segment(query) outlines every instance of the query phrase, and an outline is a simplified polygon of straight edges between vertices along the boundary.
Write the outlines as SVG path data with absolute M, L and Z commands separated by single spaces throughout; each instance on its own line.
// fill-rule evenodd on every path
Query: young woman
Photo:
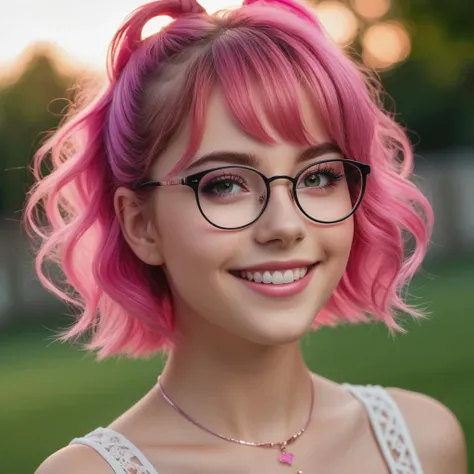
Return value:
M 451 411 L 428 397 L 402 390 L 338 384 L 310 372 L 302 357 L 298 341 L 308 330 L 341 322 L 383 321 L 392 331 L 402 330 L 394 315 L 400 309 L 416 317 L 421 315 L 402 301 L 400 293 L 423 261 L 432 228 L 432 210 L 424 197 L 410 180 L 413 162 L 410 146 L 401 128 L 381 109 L 376 88 L 327 38 L 311 11 L 291 0 L 249 1 L 237 9 L 211 17 L 193 0 L 168 0 L 151 2 L 133 12 L 114 37 L 110 50 L 109 85 L 84 109 L 66 121 L 37 154 L 35 167 L 38 180 L 25 211 L 28 224 L 42 238 L 37 267 L 43 283 L 62 298 L 81 307 L 81 314 L 63 338 L 74 338 L 91 331 L 90 347 L 104 357 L 120 354 L 140 356 L 164 350 L 169 358 L 158 382 L 141 400 L 105 428 L 99 428 L 52 455 L 38 469 L 36 474 L 118 474 L 265 473 L 466 474 L 463 434 Z M 154 35 L 142 40 L 143 26 L 153 17 L 169 14 L 175 21 Z M 65 278 L 59 284 L 49 281 L 40 268 L 47 259 L 60 263 Z M 51 153 L 54 170 L 42 179 L 39 174 L 41 162 Z M 407 235 L 413 236 L 408 253 Z

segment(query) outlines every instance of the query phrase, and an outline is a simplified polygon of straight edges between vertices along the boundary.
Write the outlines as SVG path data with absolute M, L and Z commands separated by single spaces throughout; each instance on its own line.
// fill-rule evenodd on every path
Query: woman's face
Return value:
M 156 189 L 151 195 L 151 223 L 158 237 L 156 242 L 173 295 L 178 327 L 186 334 L 209 329 L 264 345 L 275 345 L 297 340 L 310 328 L 319 311 L 326 302 L 342 276 L 348 260 L 353 236 L 353 218 L 331 225 L 319 224 L 310 220 L 299 210 L 291 196 L 291 183 L 286 180 L 277 180 L 270 184 L 271 192 L 267 208 L 261 217 L 249 227 L 239 230 L 219 230 L 204 219 L 197 205 L 193 190 L 186 186 L 167 186 Z M 211 99 L 203 139 L 196 156 L 187 167 L 194 165 L 193 169 L 181 171 L 180 176 L 186 176 L 200 171 L 230 164 L 217 156 L 212 162 L 195 165 L 201 156 L 217 152 L 235 152 L 251 154 L 259 161 L 253 166 L 268 177 L 279 175 L 293 176 L 311 162 L 343 157 L 337 152 L 329 152 L 300 163 L 297 158 L 308 148 L 282 141 L 270 128 L 269 131 L 278 143 L 270 145 L 259 142 L 244 134 L 227 111 L 223 97 L 217 92 Z M 242 197 L 239 193 L 247 191 L 245 183 L 221 181 L 206 190 L 210 206 L 216 206 L 224 212 Z M 156 162 L 151 173 L 152 179 L 161 180 L 166 176 L 184 153 L 188 139 L 187 130 L 183 131 Z M 304 109 L 304 119 L 316 145 L 331 142 L 320 121 L 306 105 Z M 341 192 L 339 206 L 351 207 L 347 192 Z M 221 217 L 231 223 L 233 214 L 227 213 Z M 279 284 L 284 277 L 286 282 L 299 277 L 296 282 Z M 222 196 L 223 192 L 238 196 Z

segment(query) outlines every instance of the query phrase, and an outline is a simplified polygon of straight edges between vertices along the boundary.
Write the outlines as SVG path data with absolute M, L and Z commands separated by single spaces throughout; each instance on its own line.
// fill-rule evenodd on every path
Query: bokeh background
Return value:
M 309 365 L 314 371 L 338 381 L 396 386 L 427 393 L 449 406 L 458 417 L 466 433 L 471 467 L 474 463 L 474 65 L 474 2 L 466 0 L 344 0 L 312 3 L 332 39 L 361 62 L 378 73 L 387 92 L 386 104 L 407 128 L 416 150 L 416 179 L 435 206 L 436 224 L 431 249 L 422 271 L 410 288 L 410 298 L 432 312 L 429 321 L 403 323 L 409 333 L 392 339 L 385 328 L 377 325 L 324 329 L 307 337 L 302 343 Z M 20 224 L 25 195 L 32 181 L 28 167 L 39 144 L 58 123 L 78 85 L 104 80 L 106 47 L 125 15 L 141 4 L 135 0 L 111 0 L 68 2 L 61 0 L 17 0 L 4 7 L 0 16 L 0 433 L 1 471 L 10 474 L 33 473 L 40 461 L 72 439 L 109 422 L 153 385 L 164 361 L 159 356 L 146 361 L 112 360 L 100 363 L 78 348 L 53 342 L 56 330 L 70 323 L 69 310 L 42 289 L 34 276 L 32 254 Z M 229 5 L 225 0 L 203 4 L 211 11 Z M 153 33 L 162 23 L 151 22 L 145 35 Z

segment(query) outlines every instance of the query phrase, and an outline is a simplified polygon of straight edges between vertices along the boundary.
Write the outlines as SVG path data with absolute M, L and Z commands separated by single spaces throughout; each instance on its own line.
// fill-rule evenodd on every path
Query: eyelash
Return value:
M 203 191 L 208 191 L 211 187 L 216 185 L 222 182 L 228 181 L 232 181 L 240 186 L 244 186 L 245 184 L 244 180 L 239 176 L 230 174 L 231 173 L 226 173 L 228 174 L 223 174 L 219 176 L 216 176 L 213 178 L 203 186 Z
M 343 175 L 335 172 L 334 169 L 329 167 L 329 165 L 325 165 L 325 167 L 319 168 L 319 169 L 309 173 L 306 176 L 313 174 L 322 174 L 329 177 L 332 181 L 337 181 L 341 179 Z
M 217 182 L 229 180 L 233 180 L 239 183 L 240 184 L 244 184 L 243 179 L 239 176 L 228 173 L 229 174 L 225 174 L 214 177 L 214 178 L 209 182 L 213 184 Z

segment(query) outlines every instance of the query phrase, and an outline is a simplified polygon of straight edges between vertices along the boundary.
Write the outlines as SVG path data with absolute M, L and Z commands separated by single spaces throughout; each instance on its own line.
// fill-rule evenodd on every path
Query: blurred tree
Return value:
M 419 138 L 419 151 L 447 149 L 458 147 L 474 147 L 474 1 L 460 0 L 394 0 L 387 19 L 401 19 L 407 25 L 411 35 L 412 47 L 409 59 L 405 62 L 392 70 L 382 73 L 382 79 L 385 89 L 395 100 L 398 116 Z
M 55 68 L 53 61 L 46 52 L 40 50 L 34 55 L 21 76 L 16 82 L 6 87 L 0 94 L 0 214 L 18 213 L 22 209 L 28 184 L 31 180 L 31 175 L 28 170 L 33 155 L 46 132 L 56 127 L 60 119 L 60 115 L 67 104 L 64 100 L 57 99 L 67 97 L 67 89 L 72 82 L 71 78 L 67 78 L 60 75 Z
M 66 96 L 67 88 L 71 80 L 58 74 L 49 55 L 39 50 L 32 58 L 20 78 L 0 92 L 0 215 L 20 221 L 26 191 L 32 180 L 32 176 L 29 170 L 32 156 L 45 132 L 57 126 L 60 119 L 59 114 L 66 104 L 56 99 Z M 21 255 L 24 249 L 18 227 L 6 221 L 2 223 L 3 244 L 9 248 L 3 252 L 2 266 L 7 276 L 5 283 L 8 302 L 12 308 L 20 308 L 22 301 L 22 276 Z

